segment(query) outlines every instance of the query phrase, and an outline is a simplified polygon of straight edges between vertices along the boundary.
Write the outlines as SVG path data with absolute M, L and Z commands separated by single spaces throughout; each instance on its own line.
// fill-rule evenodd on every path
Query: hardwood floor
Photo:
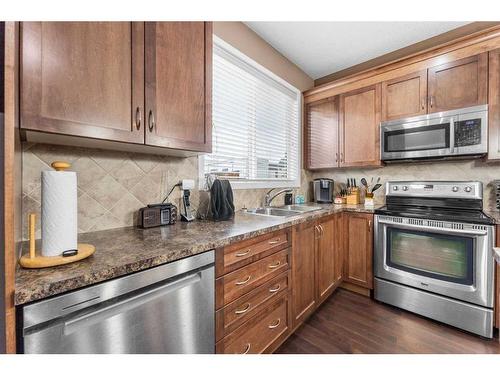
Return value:
M 320 354 L 383 353 L 387 354 L 396 353 L 404 354 L 419 353 L 423 354 L 438 353 L 444 354 L 459 353 L 481 354 L 494 353 L 500 353 L 500 345 L 497 332 L 494 339 L 488 340 L 394 307 L 377 302 L 367 297 L 339 288 L 314 314 L 275 352 L 285 354 Z

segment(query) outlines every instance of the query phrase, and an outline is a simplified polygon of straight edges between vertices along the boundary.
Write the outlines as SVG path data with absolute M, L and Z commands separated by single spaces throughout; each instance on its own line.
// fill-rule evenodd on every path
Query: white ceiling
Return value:
M 252 29 L 277 50 L 298 66 L 314 80 L 329 74 L 349 67 L 440 34 L 468 23 L 469 22 L 244 22 Z

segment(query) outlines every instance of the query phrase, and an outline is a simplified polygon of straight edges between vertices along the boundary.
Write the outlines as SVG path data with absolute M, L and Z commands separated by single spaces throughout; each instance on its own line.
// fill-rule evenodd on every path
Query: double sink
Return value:
M 246 212 L 250 214 L 266 216 L 289 217 L 298 215 L 309 212 L 320 210 L 323 208 L 317 206 L 295 205 L 285 205 L 278 207 L 262 207 L 247 209 Z

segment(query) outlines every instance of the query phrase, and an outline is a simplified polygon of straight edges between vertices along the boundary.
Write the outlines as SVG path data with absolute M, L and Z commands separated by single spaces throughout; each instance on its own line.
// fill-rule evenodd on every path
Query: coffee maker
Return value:
M 317 178 L 319 179 L 314 179 L 313 183 L 313 187 L 314 201 L 318 203 L 333 203 L 333 198 L 334 182 L 332 179 L 324 178 Z

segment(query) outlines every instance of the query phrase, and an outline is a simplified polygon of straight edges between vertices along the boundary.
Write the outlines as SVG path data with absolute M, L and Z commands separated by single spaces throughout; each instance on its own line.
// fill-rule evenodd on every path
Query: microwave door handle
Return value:
M 455 132 L 454 121 L 454 117 L 450 118 L 450 139 L 449 150 L 450 154 L 452 154 L 454 153 L 455 143 Z

